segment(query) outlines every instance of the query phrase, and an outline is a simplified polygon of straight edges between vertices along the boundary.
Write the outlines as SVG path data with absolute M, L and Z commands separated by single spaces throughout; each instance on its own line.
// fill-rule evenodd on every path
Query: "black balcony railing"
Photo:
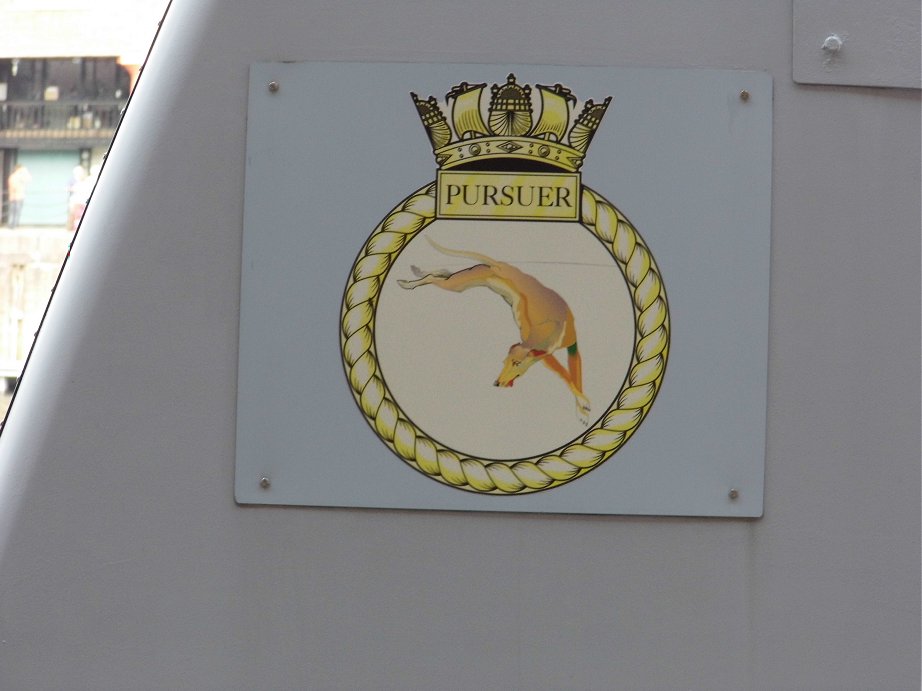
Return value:
M 52 138 L 91 139 L 111 136 L 119 121 L 125 101 L 78 101 L 68 102 L 2 101 L 0 105 L 0 140 L 17 139 Z

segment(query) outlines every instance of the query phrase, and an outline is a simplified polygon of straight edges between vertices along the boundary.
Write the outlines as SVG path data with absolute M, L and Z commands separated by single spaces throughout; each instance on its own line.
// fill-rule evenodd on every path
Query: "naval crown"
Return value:
M 483 103 L 488 85 L 463 82 L 446 93 L 445 103 L 450 117 L 446 117 L 441 104 L 432 96 L 424 100 L 411 93 L 418 113 L 429 137 L 438 166 L 442 169 L 461 168 L 477 170 L 563 170 L 574 173 L 581 167 L 589 145 L 611 101 L 610 96 L 600 103 L 587 100 L 578 115 L 573 118 L 577 100 L 569 89 L 560 84 L 552 86 L 534 85 L 540 97 L 540 117 L 535 121 L 531 86 L 518 84 L 514 74 L 509 74 L 505 84 L 494 84 L 489 90 L 489 104 L 484 113 Z

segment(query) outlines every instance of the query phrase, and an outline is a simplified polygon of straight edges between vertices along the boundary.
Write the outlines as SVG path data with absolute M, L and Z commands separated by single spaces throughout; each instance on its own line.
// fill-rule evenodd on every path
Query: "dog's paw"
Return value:
M 397 282 L 399 286 L 405 289 L 413 289 L 415 286 L 412 281 L 400 279 L 398 279 Z
M 577 399 L 576 404 L 576 414 L 581 423 L 585 426 L 589 426 L 589 416 L 591 409 L 588 399 L 583 398 L 581 399 Z
M 419 267 L 415 265 L 411 265 L 410 269 L 413 274 L 418 278 L 422 278 L 425 274 Z

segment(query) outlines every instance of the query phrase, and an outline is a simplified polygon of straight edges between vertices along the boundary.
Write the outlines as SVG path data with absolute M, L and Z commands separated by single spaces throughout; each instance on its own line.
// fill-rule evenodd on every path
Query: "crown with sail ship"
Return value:
M 552 86 L 535 85 L 541 104 L 540 116 L 535 123 L 531 86 L 519 85 L 514 74 L 509 74 L 505 84 L 492 86 L 486 121 L 481 105 L 487 85 L 463 82 L 450 90 L 446 96 L 451 119 L 450 124 L 437 100 L 431 96 L 425 100 L 411 94 L 429 138 L 439 167 L 444 170 L 454 168 L 489 170 L 529 170 L 542 169 L 575 172 L 581 167 L 589 145 L 611 100 L 610 96 L 599 104 L 588 99 L 574 121 L 572 112 L 578 101 L 570 90 L 560 84 Z

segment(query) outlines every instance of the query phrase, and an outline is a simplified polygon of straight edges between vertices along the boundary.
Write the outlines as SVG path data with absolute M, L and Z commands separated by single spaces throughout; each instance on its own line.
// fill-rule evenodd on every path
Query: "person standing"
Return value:
M 68 207 L 67 230 L 75 230 L 79 222 L 79 218 L 78 214 L 82 215 L 83 206 L 85 205 L 85 199 L 80 199 L 80 190 L 83 182 L 87 177 L 86 169 L 82 165 L 78 165 L 73 169 L 72 174 L 67 186 L 68 202 Z
M 32 178 L 26 167 L 22 164 L 17 164 L 8 179 L 8 186 L 10 206 L 9 205 L 8 227 L 13 230 L 18 226 L 25 198 L 26 189 Z

